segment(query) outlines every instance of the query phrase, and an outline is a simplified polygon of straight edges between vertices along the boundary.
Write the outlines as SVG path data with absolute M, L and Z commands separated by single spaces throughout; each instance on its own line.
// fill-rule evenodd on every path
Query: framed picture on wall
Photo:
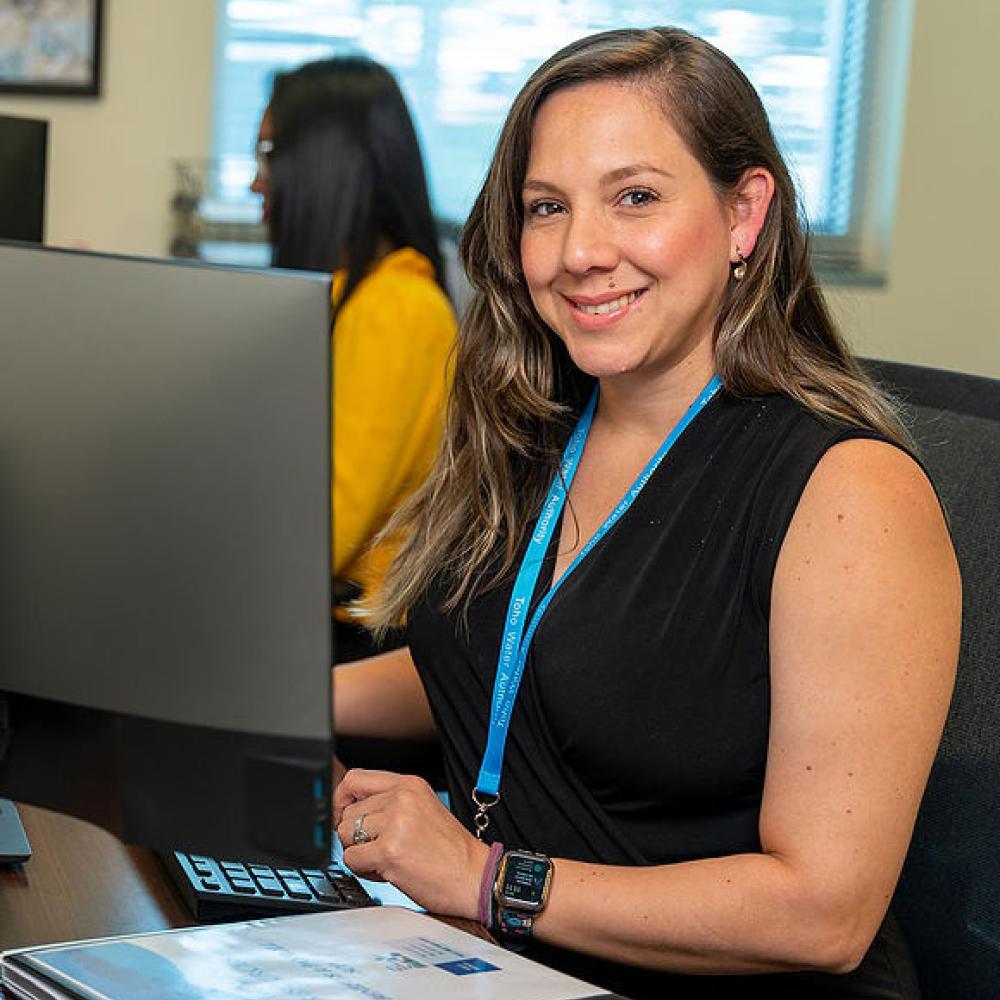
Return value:
M 0 0 L 0 93 L 19 93 L 41 95 L 96 96 L 100 88 L 101 29 L 104 0 Z

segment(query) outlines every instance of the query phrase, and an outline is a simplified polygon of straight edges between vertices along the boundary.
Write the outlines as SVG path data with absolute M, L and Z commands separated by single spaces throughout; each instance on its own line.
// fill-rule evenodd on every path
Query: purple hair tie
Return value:
M 482 876 L 479 897 L 478 915 L 479 923 L 488 931 L 492 930 L 492 905 L 493 887 L 500 861 L 504 850 L 502 842 L 496 842 L 491 845 Z

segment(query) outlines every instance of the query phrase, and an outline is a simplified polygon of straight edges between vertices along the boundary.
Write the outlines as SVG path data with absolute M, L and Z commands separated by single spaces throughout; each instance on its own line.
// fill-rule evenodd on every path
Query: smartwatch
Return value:
M 534 915 L 541 911 L 546 904 L 553 874 L 553 863 L 547 856 L 527 851 L 512 850 L 505 852 L 501 860 L 494 885 L 494 897 L 497 907 L 497 918 L 493 925 L 503 933 L 513 937 L 525 938 L 531 935 Z

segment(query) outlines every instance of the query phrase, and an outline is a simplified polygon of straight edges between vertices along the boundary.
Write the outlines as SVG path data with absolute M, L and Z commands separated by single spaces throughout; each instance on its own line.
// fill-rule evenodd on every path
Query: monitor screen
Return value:
M 331 738 L 329 281 L 321 276 L 220 268 L 0 244 L 0 359 L 0 697 L 6 701 L 7 752 L 0 737 L 0 795 L 90 818 L 137 844 L 249 858 L 321 859 L 329 856 Z
M 48 123 L 44 121 L 0 115 L 0 239 L 41 243 L 44 235 L 44 205 Z

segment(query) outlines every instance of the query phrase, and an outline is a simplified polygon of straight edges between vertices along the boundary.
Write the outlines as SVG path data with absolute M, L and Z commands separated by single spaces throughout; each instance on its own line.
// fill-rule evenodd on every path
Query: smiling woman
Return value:
M 726 55 L 682 30 L 661 28 L 610 32 L 572 43 L 537 70 L 514 102 L 463 238 L 463 260 L 476 294 L 460 329 L 445 446 L 429 481 L 389 527 L 410 532 L 386 580 L 373 620 L 382 627 L 406 618 L 410 646 L 337 679 L 337 728 L 358 726 L 406 684 L 422 683 L 428 702 L 413 727 L 436 723 L 445 751 L 453 816 L 419 780 L 380 772 L 349 771 L 337 793 L 335 815 L 342 838 L 364 828 L 344 856 L 355 871 L 389 880 L 432 910 L 479 918 L 500 935 L 528 943 L 534 955 L 632 998 L 917 998 L 920 990 L 889 904 L 944 718 L 954 674 L 960 619 L 960 581 L 941 509 L 889 405 L 867 381 L 832 326 L 812 274 L 791 180 L 753 87 Z

